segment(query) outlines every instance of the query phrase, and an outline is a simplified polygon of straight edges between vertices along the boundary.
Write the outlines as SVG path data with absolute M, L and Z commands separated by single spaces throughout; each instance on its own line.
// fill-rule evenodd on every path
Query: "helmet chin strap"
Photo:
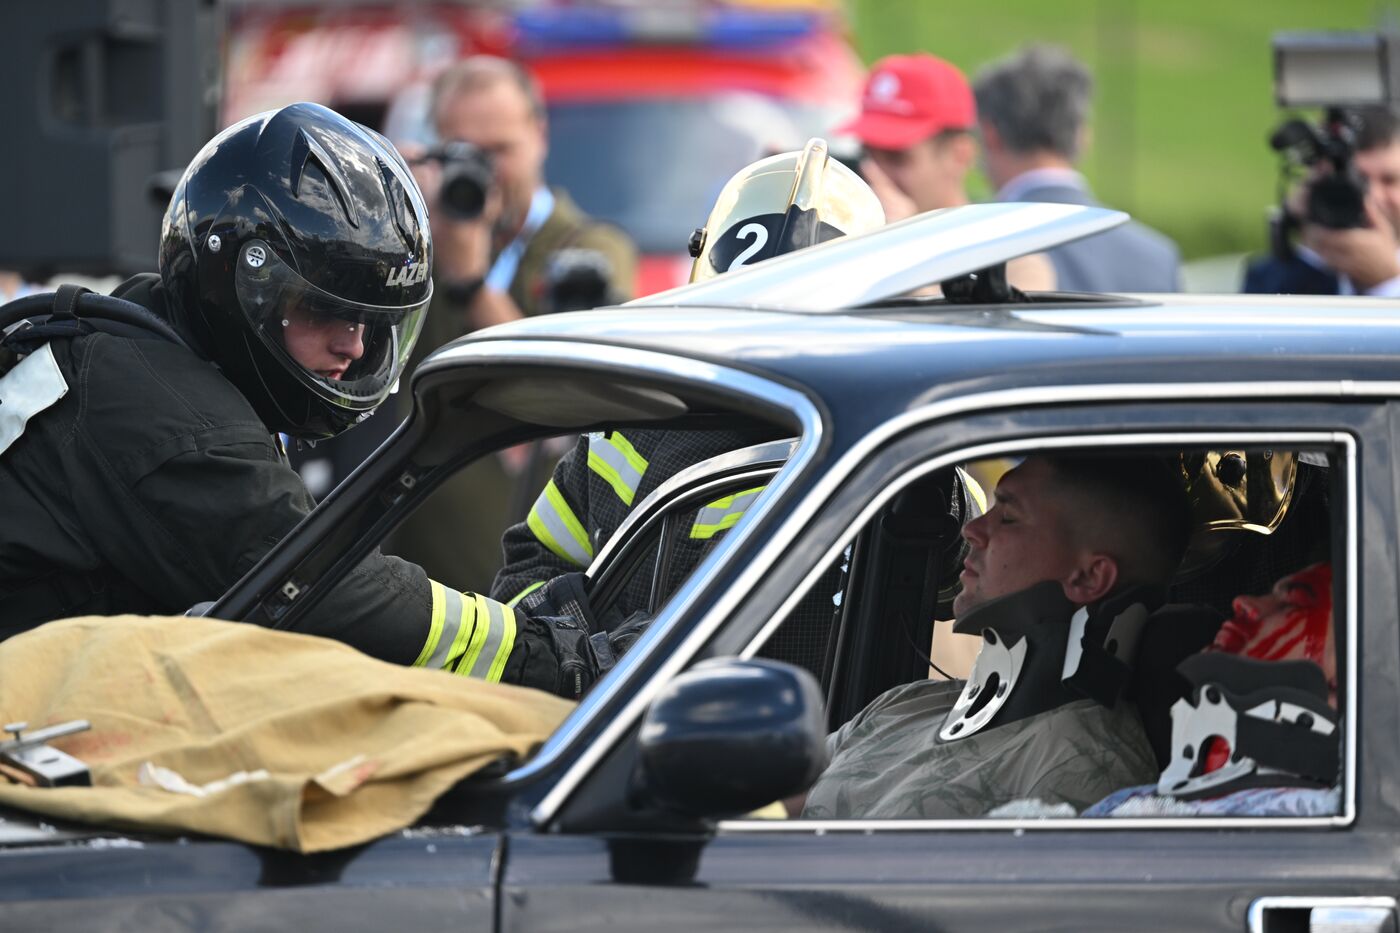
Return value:
M 964 688 L 937 734 L 940 741 L 953 741 L 1086 698 L 1111 708 L 1127 687 L 1140 634 L 1150 611 L 1163 601 L 1160 588 L 1133 587 L 1089 607 L 1077 607 L 1066 597 L 1058 581 L 1047 581 L 990 601 L 967 613 L 954 627 L 955 633 L 982 634 L 983 644 Z

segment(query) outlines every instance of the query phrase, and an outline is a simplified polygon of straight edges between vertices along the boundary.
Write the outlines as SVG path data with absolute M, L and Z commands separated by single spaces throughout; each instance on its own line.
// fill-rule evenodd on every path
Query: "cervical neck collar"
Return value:
M 939 732 L 940 741 L 953 741 L 1086 698 L 1112 708 L 1129 681 L 1138 639 L 1150 609 L 1161 603 L 1161 591 L 1133 587 L 1089 607 L 1077 607 L 1066 598 L 1059 582 L 1047 581 L 980 605 L 955 624 L 954 632 L 983 635 L 983 645 L 963 690 Z

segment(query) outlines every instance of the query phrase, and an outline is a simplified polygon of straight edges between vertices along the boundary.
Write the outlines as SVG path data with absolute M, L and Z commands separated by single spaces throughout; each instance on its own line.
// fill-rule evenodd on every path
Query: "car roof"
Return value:
M 1086 387 L 1086 397 L 1125 397 L 1123 387 L 1135 385 L 1395 380 L 1400 353 L 1400 301 L 1325 296 L 1035 295 L 1027 303 L 977 304 L 898 296 L 928 282 L 947 282 L 1009 259 L 1103 230 L 1127 220 L 1121 212 L 1052 204 L 977 205 L 940 212 L 770 259 L 753 267 L 611 309 L 532 318 L 487 330 L 469 338 L 477 361 L 492 351 L 483 341 L 545 339 L 651 351 L 737 368 L 804 391 L 832 411 L 860 412 L 858 421 L 885 420 L 913 407 L 956 396 L 1042 387 Z M 452 364 L 451 351 L 438 351 L 433 368 Z M 607 356 L 591 349 L 578 358 L 594 361 Z M 854 300 L 843 307 L 833 294 L 838 293 Z

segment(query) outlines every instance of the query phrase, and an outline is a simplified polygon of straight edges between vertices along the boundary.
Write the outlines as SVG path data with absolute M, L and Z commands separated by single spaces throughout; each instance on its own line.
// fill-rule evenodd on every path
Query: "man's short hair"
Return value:
M 979 70 L 973 84 L 979 119 L 995 128 L 1006 148 L 1018 154 L 1050 150 L 1072 162 L 1078 157 L 1082 130 L 1088 119 L 1094 81 L 1087 69 L 1062 49 L 1045 45 L 1029 45 L 1013 55 L 993 62 Z
M 545 113 L 541 92 L 535 79 L 517 63 L 500 57 L 485 55 L 475 55 L 458 61 L 437 76 L 432 87 L 430 114 L 433 123 L 437 126 L 440 110 L 445 102 L 463 94 L 484 90 L 502 83 L 510 84 L 521 92 L 535 117 L 542 118 Z
M 1166 585 L 1181 562 L 1193 527 L 1192 512 L 1177 458 L 1149 455 L 1075 453 L 1041 456 L 1052 468 L 1056 481 L 1066 494 L 1060 502 L 1064 516 L 1082 545 L 1109 552 L 1119 563 L 1119 587 L 1137 584 Z
M 1358 124 L 1356 132 L 1355 146 L 1358 151 L 1386 147 L 1400 140 L 1400 119 L 1391 109 L 1384 107 L 1357 108 L 1354 112 Z

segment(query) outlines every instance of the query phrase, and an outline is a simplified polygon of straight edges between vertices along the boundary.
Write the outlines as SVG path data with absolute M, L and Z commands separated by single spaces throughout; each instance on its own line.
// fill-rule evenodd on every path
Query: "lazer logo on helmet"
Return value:
M 405 287 L 422 283 L 429 277 L 429 264 L 425 262 L 409 263 L 402 267 L 391 269 L 386 280 L 386 285 L 397 285 Z

